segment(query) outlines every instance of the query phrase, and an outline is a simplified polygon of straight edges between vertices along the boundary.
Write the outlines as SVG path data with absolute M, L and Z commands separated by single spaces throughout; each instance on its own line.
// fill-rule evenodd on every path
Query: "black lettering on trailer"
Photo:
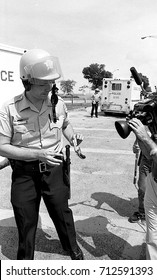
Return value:
M 14 80 L 13 76 L 14 72 L 12 71 L 1 70 L 0 73 L 0 80 L 2 81 L 6 81 L 13 82 Z

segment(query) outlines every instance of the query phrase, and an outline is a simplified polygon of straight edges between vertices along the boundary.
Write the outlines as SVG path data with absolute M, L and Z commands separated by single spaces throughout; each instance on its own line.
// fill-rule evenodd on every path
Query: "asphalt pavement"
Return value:
M 99 111 L 99 118 L 90 118 L 90 107 L 68 112 L 75 131 L 82 133 L 84 136 L 84 140 L 81 146 L 82 153 L 86 155 L 86 159 L 80 159 L 71 148 L 71 198 L 69 201 L 69 206 L 73 211 L 77 236 L 77 240 L 84 253 L 86 260 L 145 260 L 145 240 L 146 230 L 145 223 L 140 222 L 132 224 L 128 220 L 130 215 L 137 210 L 138 204 L 136 187 L 133 183 L 135 159 L 135 156 L 132 151 L 132 147 L 135 137 L 132 132 L 127 139 L 121 139 L 114 127 L 115 121 L 123 117 L 117 116 L 105 116 Z M 16 259 L 16 253 L 18 241 L 17 232 L 10 201 L 11 168 L 8 167 L 0 171 L 1 177 L 0 216 L 0 259 L 8 259 L 12 260 Z M 59 239 L 53 224 L 48 215 L 43 200 L 40 207 L 40 213 L 37 233 L 36 237 L 35 260 L 66 260 L 70 259 L 62 249 Z M 66 146 L 66 140 L 64 140 Z

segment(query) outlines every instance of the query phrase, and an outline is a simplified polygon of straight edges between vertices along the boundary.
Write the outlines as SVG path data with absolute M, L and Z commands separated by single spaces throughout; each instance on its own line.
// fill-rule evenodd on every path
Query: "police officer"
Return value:
M 25 52 L 21 58 L 20 63 L 20 77 L 25 89 L 23 93 L 15 97 L 3 105 L 0 111 L 0 155 L 9 159 L 12 169 L 11 200 L 18 230 L 19 240 L 17 256 L 17 260 L 30 260 L 34 258 L 35 237 L 37 226 L 41 197 L 42 196 L 49 214 L 55 226 L 63 248 L 70 256 L 72 260 L 83 260 L 83 254 L 76 241 L 76 234 L 72 212 L 68 205 L 68 200 L 69 190 L 63 179 L 63 163 L 64 159 L 63 152 L 63 141 L 62 136 L 64 135 L 71 145 L 74 146 L 74 141 L 79 145 L 83 139 L 82 135 L 74 133 L 73 129 L 69 121 L 66 107 L 64 101 L 59 97 L 53 103 L 53 96 L 50 95 L 53 83 L 61 76 L 61 70 L 57 58 L 53 57 L 46 51 L 39 49 L 33 49 Z
M 100 90 L 97 88 L 96 88 L 94 93 L 91 98 L 92 102 L 91 116 L 92 118 L 94 113 L 95 113 L 95 117 L 98 118 L 98 108 L 99 102 L 101 99 L 100 95 L 99 94 Z

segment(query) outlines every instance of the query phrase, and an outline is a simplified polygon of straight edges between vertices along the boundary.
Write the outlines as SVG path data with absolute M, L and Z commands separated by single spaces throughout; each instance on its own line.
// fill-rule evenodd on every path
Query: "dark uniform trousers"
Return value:
M 98 117 L 98 104 L 99 104 L 97 101 L 96 103 L 92 103 L 91 118 L 93 115 L 95 111 L 95 116 Z
M 19 241 L 17 257 L 18 260 L 31 260 L 34 258 L 35 242 L 35 236 L 37 228 L 40 201 L 42 196 L 49 214 L 54 224 L 64 251 L 65 250 L 69 252 L 74 250 L 77 248 L 75 227 L 72 212 L 68 205 L 69 190 L 63 181 L 63 165 L 53 167 L 44 173 L 40 173 L 39 168 L 39 162 L 28 163 L 20 161 L 14 161 L 12 176 L 11 201 L 13 208 L 19 236 Z

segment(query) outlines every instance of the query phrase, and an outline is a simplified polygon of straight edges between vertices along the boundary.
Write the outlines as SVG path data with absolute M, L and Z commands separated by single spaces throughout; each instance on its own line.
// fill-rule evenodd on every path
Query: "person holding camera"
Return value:
M 152 160 L 152 163 L 150 173 L 147 174 L 146 180 L 146 190 L 144 198 L 145 215 L 146 219 L 146 226 L 147 230 L 146 235 L 146 259 L 151 260 L 157 260 L 157 144 L 152 140 L 147 131 L 145 127 L 139 119 L 135 118 L 132 118 L 134 119 L 129 120 L 128 124 L 137 137 L 139 145 L 142 151 L 142 152 L 148 160 Z M 155 139 L 155 135 L 153 135 L 154 137 Z
M 63 248 L 68 253 L 72 260 L 84 260 L 83 254 L 77 243 L 73 215 L 68 203 L 69 195 L 69 188 L 64 179 L 63 134 L 72 146 L 81 144 L 83 137 L 79 132 L 75 134 L 68 118 L 68 114 L 66 106 L 63 100 L 56 95 L 56 88 L 52 86 L 61 75 L 61 70 L 58 60 L 46 51 L 39 49 L 33 49 L 25 52 L 22 56 L 20 62 L 20 77 L 24 86 L 24 92 L 8 101 L 4 104 L 0 110 L 0 155 L 9 159 L 12 169 L 11 202 L 13 207 L 15 219 L 17 226 L 19 239 L 17 257 L 18 260 L 34 260 L 35 241 L 39 212 L 40 202 L 42 197 L 47 208 L 50 217 L 54 224 Z
M 146 181 L 147 176 L 151 169 L 152 161 L 152 160 L 147 159 L 140 149 L 138 142 L 138 141 L 137 137 L 133 145 L 133 152 L 137 155 L 138 161 L 138 166 L 139 168 L 137 186 L 138 184 L 138 211 L 135 211 L 129 218 L 129 222 L 134 223 L 140 221 L 145 221 L 145 215 L 144 202 L 145 190 L 146 192 L 147 179 Z

